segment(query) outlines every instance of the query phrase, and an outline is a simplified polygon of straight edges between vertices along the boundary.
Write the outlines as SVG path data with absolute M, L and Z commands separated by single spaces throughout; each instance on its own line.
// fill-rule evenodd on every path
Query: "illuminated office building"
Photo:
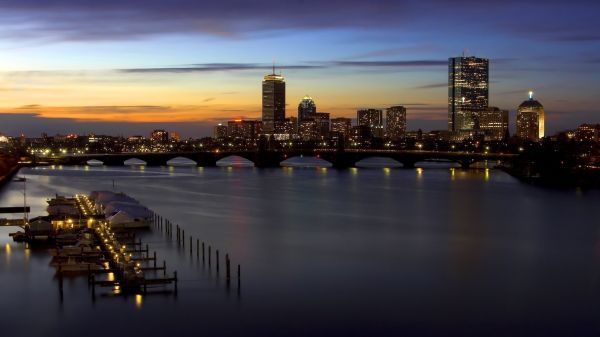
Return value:
M 236 119 L 238 120 L 229 121 L 227 127 L 227 133 L 228 137 L 232 138 L 241 139 L 249 139 L 253 140 L 258 138 L 259 134 L 262 133 L 262 122 L 260 121 Z
M 478 116 L 488 107 L 489 95 L 489 60 L 487 59 L 472 57 L 458 57 L 449 59 L 448 105 L 448 130 L 454 132 L 473 130 L 478 127 Z
M 509 112 L 506 110 L 502 110 L 496 107 L 488 107 L 480 114 L 479 119 L 479 128 L 484 134 L 485 140 L 490 141 L 501 141 L 505 139 L 507 135 L 509 123 Z
M 518 109 L 516 125 L 517 127 L 517 135 L 521 140 L 538 141 L 545 136 L 545 113 L 543 105 L 538 101 L 533 98 L 533 92 L 529 92 L 529 99 L 519 105 Z
M 313 115 L 316 114 L 317 110 L 316 109 L 316 105 L 314 101 L 310 96 L 306 95 L 305 95 L 301 101 L 298 106 L 298 121 L 300 122 L 307 119 L 313 118 Z
M 158 130 L 153 130 L 150 136 L 151 140 L 155 142 L 164 143 L 168 142 L 169 140 L 169 133 L 166 131 L 162 129 L 156 129 Z
M 334 118 L 330 120 L 331 124 L 331 131 L 332 133 L 343 134 L 347 137 L 350 133 L 352 126 L 352 122 L 351 118 L 339 117 L 338 118 Z
M 263 132 L 267 134 L 279 133 L 285 122 L 285 109 L 286 101 L 285 96 L 286 94 L 285 89 L 286 89 L 284 77 L 281 75 L 275 74 L 275 70 L 273 67 L 273 73 L 265 76 L 262 83 L 262 112 Z

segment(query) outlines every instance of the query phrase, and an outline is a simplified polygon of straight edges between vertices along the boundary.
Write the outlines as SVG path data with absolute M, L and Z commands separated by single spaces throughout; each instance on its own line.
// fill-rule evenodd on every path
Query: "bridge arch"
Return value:
M 333 164 L 329 161 L 324 159 L 319 156 L 309 156 L 300 155 L 296 156 L 290 157 L 280 162 L 280 166 L 285 167 L 333 167 Z
M 401 162 L 391 157 L 385 156 L 372 156 L 370 157 L 366 157 L 361 159 L 354 163 L 354 166 L 358 168 L 400 168 L 405 166 Z
M 169 166 L 196 166 L 198 163 L 196 161 L 184 156 L 178 156 L 170 159 L 166 161 L 166 165 Z
M 220 167 L 254 167 L 255 163 L 247 158 L 237 155 L 229 155 L 231 156 L 227 156 L 223 157 L 216 161 L 216 165 Z
M 147 162 L 141 159 L 133 157 L 134 158 L 130 158 L 123 161 L 123 164 L 127 166 L 143 166 L 147 165 Z
M 104 164 L 104 162 L 100 160 L 96 159 L 91 159 L 84 162 L 89 166 L 103 166 Z

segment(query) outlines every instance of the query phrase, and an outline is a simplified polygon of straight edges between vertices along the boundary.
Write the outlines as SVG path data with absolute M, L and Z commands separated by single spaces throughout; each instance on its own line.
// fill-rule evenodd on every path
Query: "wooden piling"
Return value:
M 204 264 L 205 260 L 205 244 L 206 243 L 202 242 L 202 261 Z
M 192 236 L 190 236 L 189 239 L 189 246 L 190 256 L 192 256 L 193 252 Z
M 166 276 L 166 260 L 163 260 L 163 276 Z
M 230 277 L 230 262 L 229 255 L 227 254 L 225 255 L 226 271 L 226 276 L 227 282 L 229 285 Z
M 241 280 L 241 269 L 240 264 L 238 264 L 237 269 L 237 274 L 238 288 L 240 288 Z
M 156 267 L 156 251 L 154 251 L 153 254 L 153 265 L 155 269 Z
M 210 268 L 211 265 L 211 247 L 209 244 L 208 249 L 208 264 Z
M 174 271 L 174 282 L 175 288 L 174 286 L 175 293 L 177 293 L 178 287 L 178 282 L 177 271 Z
M 199 250 L 200 240 L 198 239 L 197 238 L 196 245 L 196 252 L 197 258 L 198 260 L 200 255 Z
M 218 275 L 219 272 L 219 251 L 220 250 L 216 249 L 216 271 Z

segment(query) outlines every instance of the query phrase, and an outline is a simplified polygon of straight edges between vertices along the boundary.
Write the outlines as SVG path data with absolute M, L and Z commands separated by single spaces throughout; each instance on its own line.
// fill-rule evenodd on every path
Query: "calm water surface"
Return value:
M 3 336 L 124 336 L 206 335 L 211 336 L 452 336 L 597 336 L 600 332 L 600 193 L 571 190 L 548 190 L 524 185 L 504 173 L 493 170 L 464 170 L 435 167 L 411 170 L 399 169 L 364 168 L 340 171 L 324 168 L 282 168 L 278 169 L 170 167 L 156 168 L 132 167 L 83 167 L 26 168 L 20 172 L 27 177 L 27 196 L 34 215 L 44 214 L 45 199 L 58 194 L 69 195 L 103 189 L 126 192 L 157 212 L 181 225 L 186 233 L 232 255 L 233 265 L 242 265 L 242 288 L 226 289 L 222 262 L 220 275 L 201 262 L 156 230 L 143 234 L 145 240 L 180 278 L 178 295 L 155 294 L 142 297 L 112 296 L 109 289 L 99 290 L 94 301 L 85 277 L 65 279 L 62 302 L 47 250 L 12 242 L 8 235 L 14 228 L 0 228 L 0 327 Z M 22 183 L 13 182 L 0 191 L 0 205 L 22 206 Z

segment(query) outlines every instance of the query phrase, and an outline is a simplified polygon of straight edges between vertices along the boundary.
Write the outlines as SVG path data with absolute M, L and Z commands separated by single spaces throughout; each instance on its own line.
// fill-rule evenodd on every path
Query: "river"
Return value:
M 271 170 L 242 167 L 199 168 L 195 167 L 43 167 L 22 169 L 19 175 L 27 177 L 27 200 L 34 216 L 44 214 L 45 200 L 57 194 L 70 195 L 98 190 L 121 190 L 180 226 L 189 234 L 231 255 L 233 266 L 242 265 L 241 287 L 226 287 L 222 265 L 220 274 L 197 259 L 156 230 L 143 233 L 143 238 L 180 278 L 177 296 L 162 294 L 125 297 L 111 295 L 110 289 L 101 289 L 93 300 L 85 278 L 65 279 L 63 300 L 46 249 L 13 242 L 7 235 L 15 228 L 0 228 L 0 331 L 7 336 L 174 336 L 179 335 L 250 336 L 596 336 L 600 330 L 600 192 L 594 191 L 544 189 L 524 184 L 506 174 L 492 169 L 464 170 L 434 165 L 415 169 L 381 168 L 338 169 L 286 167 Z M 0 193 L 1 206 L 23 205 L 22 183 L 12 181 Z

